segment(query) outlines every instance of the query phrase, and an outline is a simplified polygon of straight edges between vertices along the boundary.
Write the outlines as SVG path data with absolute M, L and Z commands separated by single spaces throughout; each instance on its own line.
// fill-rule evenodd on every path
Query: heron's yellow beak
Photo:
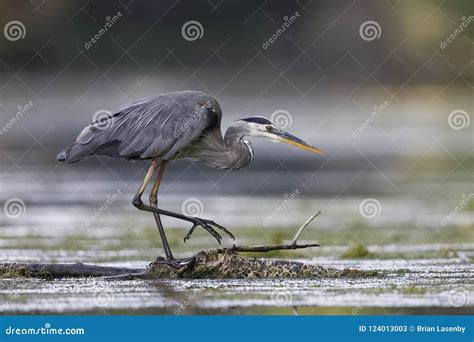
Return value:
M 275 131 L 276 140 L 277 140 L 284 143 L 292 145 L 304 150 L 320 154 L 324 153 L 319 149 L 310 145 L 304 141 L 293 135 L 287 132 L 283 131 L 277 131 L 276 133 Z

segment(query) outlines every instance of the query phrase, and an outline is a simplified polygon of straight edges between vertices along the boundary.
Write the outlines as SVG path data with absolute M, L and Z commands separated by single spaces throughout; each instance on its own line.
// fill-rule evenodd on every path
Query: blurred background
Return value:
M 236 119 L 257 115 L 267 116 L 291 132 L 325 151 L 322 157 L 266 141 L 252 140 L 256 157 L 250 166 L 237 172 L 218 171 L 190 161 L 177 161 L 168 168 L 159 195 L 162 208 L 211 218 L 233 230 L 239 244 L 289 241 L 299 226 L 319 208 L 323 213 L 302 238 L 319 241 L 323 247 L 296 256 L 336 267 L 344 266 L 386 268 L 403 267 L 416 273 L 421 264 L 398 264 L 392 260 L 420 259 L 442 275 L 446 292 L 461 286 L 467 307 L 472 296 L 474 140 L 473 109 L 474 6 L 470 0 L 440 1 L 376 0 L 332 1 L 141 1 L 137 0 L 101 1 L 0 1 L 0 121 L 0 231 L 1 259 L 5 261 L 71 261 L 143 266 L 163 252 L 152 216 L 134 209 L 130 202 L 146 172 L 147 164 L 92 157 L 85 162 L 69 165 L 56 163 L 55 154 L 71 143 L 95 113 L 164 92 L 189 89 L 205 91 L 218 99 L 223 110 L 222 131 Z M 188 227 L 186 223 L 165 219 L 172 245 L 180 256 L 215 246 L 212 239 L 200 232 L 185 245 L 182 240 Z M 450 306 L 446 298 L 409 290 L 380 299 L 381 306 Z M 358 307 L 357 299 L 366 300 L 361 289 L 326 304 L 324 290 L 313 294 L 312 306 Z M 43 298 L 31 297 L 25 310 L 45 310 Z M 20 310 L 11 299 L 12 285 L 7 283 L 4 294 L 7 298 L 6 310 Z M 419 274 L 403 286 L 418 286 Z M 52 298 L 57 302 L 57 287 L 50 288 Z M 63 298 L 63 305 L 59 311 L 71 305 Z M 428 292 L 441 285 L 430 283 Z M 327 292 L 338 286 L 328 283 Z M 118 308 L 128 307 L 117 299 Z M 296 257 L 291 252 L 278 257 Z M 410 295 L 418 295 L 418 300 L 410 301 Z

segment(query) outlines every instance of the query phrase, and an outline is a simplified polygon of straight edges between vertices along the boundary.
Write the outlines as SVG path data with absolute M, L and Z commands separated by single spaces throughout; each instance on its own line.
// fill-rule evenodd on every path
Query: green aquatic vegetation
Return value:
M 0 264 L 1 268 L 0 277 L 2 279 L 13 278 L 17 278 L 26 277 L 27 273 L 25 269 L 20 267 L 15 267 L 15 264 L 11 264 L 11 266 L 4 267 L 6 266 Z
M 470 212 L 474 212 L 474 202 L 472 199 L 471 202 L 470 200 L 465 208 L 466 211 Z
M 368 248 L 362 244 L 358 243 L 359 244 L 354 244 L 350 245 L 342 255 L 341 257 L 344 258 L 349 259 L 370 258 L 374 258 L 375 256 L 373 253 L 369 252 Z
M 459 256 L 458 252 L 454 249 L 448 248 L 443 248 L 439 250 L 425 251 L 419 251 L 397 252 L 380 252 L 376 254 L 377 259 L 382 259 L 386 260 L 390 259 L 399 260 L 410 260 L 433 259 L 447 259 L 458 258 Z M 374 257 L 373 253 L 371 257 Z
M 283 244 L 283 243 L 287 238 L 288 240 L 288 234 L 284 234 L 286 233 L 283 231 L 275 231 L 271 236 L 271 242 L 274 244 Z
M 421 295 L 427 293 L 427 288 L 423 287 L 416 286 L 412 286 L 410 287 L 406 287 L 402 288 L 402 293 L 404 294 Z
M 471 241 L 474 234 L 474 225 L 458 226 L 451 225 L 430 231 L 428 242 L 426 231 L 422 229 L 418 230 L 414 228 L 412 223 L 402 225 L 398 226 L 396 231 L 392 230 L 388 231 L 382 228 L 376 228 L 358 225 L 352 226 L 350 230 L 342 233 L 338 230 L 318 232 L 317 240 L 323 245 L 341 244 L 353 242 L 355 236 L 366 245 L 373 244 L 379 244 L 382 238 L 384 244 L 417 244 L 440 243 L 446 243 L 446 238 L 452 243 L 464 243 L 467 241 Z

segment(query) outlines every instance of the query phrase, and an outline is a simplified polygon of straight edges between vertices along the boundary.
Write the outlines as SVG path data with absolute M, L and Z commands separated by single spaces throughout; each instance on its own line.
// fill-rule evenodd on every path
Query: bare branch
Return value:
M 321 210 L 318 210 L 318 212 L 311 216 L 299 229 L 295 235 L 292 241 L 292 244 L 295 245 L 297 244 L 297 241 L 302 232 L 309 226 L 314 219 L 320 215 L 321 215 Z
M 314 247 L 319 247 L 319 244 L 316 243 L 312 244 L 304 244 L 300 245 L 291 243 L 293 244 L 269 245 L 271 246 L 237 246 L 235 245 L 231 247 L 227 248 L 223 248 L 206 251 L 209 253 L 217 253 L 222 254 L 228 252 L 267 252 L 279 250 L 291 250 L 307 248 Z

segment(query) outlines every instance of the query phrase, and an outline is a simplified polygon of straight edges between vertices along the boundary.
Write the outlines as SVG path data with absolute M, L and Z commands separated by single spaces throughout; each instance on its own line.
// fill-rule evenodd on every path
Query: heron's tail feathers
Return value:
M 80 161 L 82 159 L 87 156 L 91 154 L 91 152 L 92 152 L 88 146 L 81 144 L 75 143 L 73 144 L 62 151 L 56 157 L 58 161 L 72 163 Z
M 121 154 L 119 150 L 120 145 L 120 141 L 115 140 L 104 144 L 100 144 L 96 141 L 92 141 L 86 144 L 78 143 L 77 142 L 71 145 L 59 153 L 56 157 L 58 161 L 72 163 L 77 162 L 83 159 L 88 156 L 93 155 L 103 155 L 116 158 L 137 159 L 137 156 L 130 154 Z

